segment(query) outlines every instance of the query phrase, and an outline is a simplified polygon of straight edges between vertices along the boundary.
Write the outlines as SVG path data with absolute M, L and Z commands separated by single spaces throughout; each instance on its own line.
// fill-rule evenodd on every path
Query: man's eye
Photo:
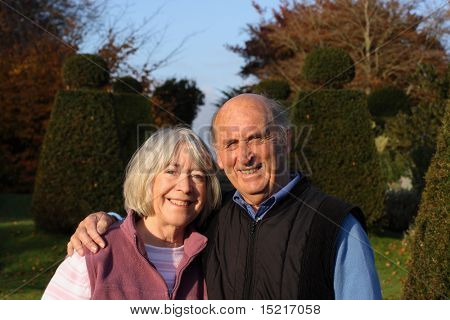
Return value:
M 257 136 L 259 137 L 253 137 L 249 139 L 248 143 L 251 144 L 259 144 L 263 143 L 265 139 L 263 137 Z
M 234 141 L 230 142 L 229 142 L 225 144 L 225 148 L 228 149 L 234 147 L 236 144 L 236 142 Z

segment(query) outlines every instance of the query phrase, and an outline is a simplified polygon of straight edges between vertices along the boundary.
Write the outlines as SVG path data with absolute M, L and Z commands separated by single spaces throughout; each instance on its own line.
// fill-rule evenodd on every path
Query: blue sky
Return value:
M 156 54 L 155 58 L 164 56 L 179 44 L 185 37 L 190 36 L 180 53 L 175 57 L 169 65 L 155 72 L 154 77 L 163 80 L 170 77 L 194 79 L 206 96 L 206 103 L 201 108 L 198 116 L 193 125 L 195 131 L 199 132 L 202 125 L 208 125 L 215 108 L 212 104 L 221 96 L 220 91 L 230 86 L 236 86 L 244 84 L 244 80 L 237 75 L 244 62 L 239 56 L 227 50 L 224 44 L 243 44 L 247 36 L 243 31 L 247 23 L 256 23 L 260 18 L 248 0 L 139 0 L 124 2 L 124 1 L 115 0 L 109 3 L 111 9 L 119 11 L 128 3 L 128 8 L 124 17 L 119 20 L 122 25 L 132 21 L 137 25 L 146 17 L 150 17 L 159 8 L 159 12 L 149 24 L 157 29 L 166 29 L 163 43 Z M 278 6 L 279 0 L 258 0 L 258 3 L 269 9 Z M 134 60 L 137 64 L 143 60 L 143 56 L 137 55 Z M 249 78 L 245 83 L 252 82 Z

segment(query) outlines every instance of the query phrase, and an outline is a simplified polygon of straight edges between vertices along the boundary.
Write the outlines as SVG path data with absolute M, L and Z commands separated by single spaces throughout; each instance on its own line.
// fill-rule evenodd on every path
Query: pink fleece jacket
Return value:
M 106 247 L 95 254 L 86 254 L 86 260 L 91 286 L 91 299 L 175 299 L 207 299 L 207 293 L 199 254 L 206 246 L 207 240 L 204 236 L 194 231 L 189 232 L 184 242 L 184 255 L 176 271 L 176 281 L 171 296 L 163 278 L 149 260 L 146 253 L 144 245 L 136 231 L 135 221 L 138 216 L 131 212 L 123 222 L 119 222 L 111 227 L 105 237 Z

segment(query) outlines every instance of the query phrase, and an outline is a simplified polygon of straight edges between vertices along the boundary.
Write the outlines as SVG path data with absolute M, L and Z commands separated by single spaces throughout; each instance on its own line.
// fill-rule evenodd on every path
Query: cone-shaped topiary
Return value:
M 256 93 L 265 95 L 269 98 L 274 99 L 279 101 L 286 100 L 289 96 L 291 92 L 290 86 L 286 81 L 280 80 L 263 80 L 253 87 L 253 92 Z
M 294 144 L 292 161 L 307 160 L 308 167 L 301 163 L 294 163 L 296 169 L 303 169 L 307 174 L 310 168 L 312 182 L 324 191 L 348 202 L 361 207 L 365 214 L 368 226 L 372 225 L 381 218 L 384 196 L 385 185 L 371 129 L 370 118 L 366 103 L 366 97 L 364 93 L 352 90 L 322 90 L 314 92 L 300 92 L 292 112 L 292 122 L 296 131 L 300 133 L 302 128 L 311 129 L 306 141 L 298 141 Z
M 410 105 L 408 96 L 404 92 L 403 90 L 393 87 L 385 87 L 374 90 L 368 97 L 368 107 L 370 112 L 372 116 L 377 117 L 392 117 L 401 111 L 405 113 L 410 113 Z
M 63 67 L 63 78 L 65 83 L 70 89 L 91 88 L 100 88 L 108 83 L 109 79 L 109 73 L 107 64 L 105 60 L 99 56 L 90 54 L 78 54 L 70 57 L 65 63 Z
M 355 73 L 355 69 L 353 60 L 345 50 L 338 48 L 319 48 L 310 53 L 305 60 L 302 72 L 305 79 L 314 84 L 324 86 L 330 88 L 340 88 L 345 84 L 350 82 L 354 79 Z
M 122 206 L 121 186 L 123 181 L 124 164 L 121 158 L 119 141 L 112 96 L 106 92 L 91 90 L 79 90 L 75 91 L 64 91 L 57 94 L 46 134 L 41 151 L 32 202 L 32 213 L 37 227 L 46 230 L 56 232 L 70 232 L 86 214 L 104 209 L 109 210 L 121 210 Z
M 115 93 L 113 96 L 113 101 L 115 114 L 118 126 L 119 143 L 121 147 L 121 158 L 126 165 L 138 148 L 155 129 L 151 113 L 151 105 L 149 101 L 146 97 L 137 94 L 125 93 Z
M 114 94 L 92 89 L 62 91 L 57 94 L 45 138 L 42 146 L 35 183 L 32 206 L 32 213 L 37 227 L 54 232 L 71 232 L 77 224 L 87 213 L 102 210 L 120 210 L 123 206 L 122 187 L 125 165 L 140 144 L 147 133 L 154 130 L 151 122 L 149 101 L 144 97 L 134 94 Z
M 450 295 L 450 197 L 450 179 L 449 175 L 450 163 L 450 105 L 447 105 L 443 123 L 437 142 L 437 150 L 426 175 L 426 185 L 423 193 L 417 218 L 411 232 L 412 253 L 409 268 L 409 273 L 404 289 L 404 299 L 449 299 Z
M 139 81 L 134 78 L 130 76 L 127 76 L 116 79 L 113 84 L 112 87 L 114 93 L 130 93 L 137 94 L 142 93 L 143 89 L 142 85 Z

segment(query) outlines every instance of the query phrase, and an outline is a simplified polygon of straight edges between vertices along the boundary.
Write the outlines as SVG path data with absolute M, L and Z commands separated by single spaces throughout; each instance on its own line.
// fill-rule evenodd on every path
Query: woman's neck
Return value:
M 150 217 L 146 217 L 138 220 L 136 224 L 137 231 L 144 243 L 159 247 L 166 247 L 170 248 L 179 247 L 183 245 L 184 241 L 185 230 L 183 227 L 182 229 L 172 226 L 168 225 L 164 226 L 159 225 Z

